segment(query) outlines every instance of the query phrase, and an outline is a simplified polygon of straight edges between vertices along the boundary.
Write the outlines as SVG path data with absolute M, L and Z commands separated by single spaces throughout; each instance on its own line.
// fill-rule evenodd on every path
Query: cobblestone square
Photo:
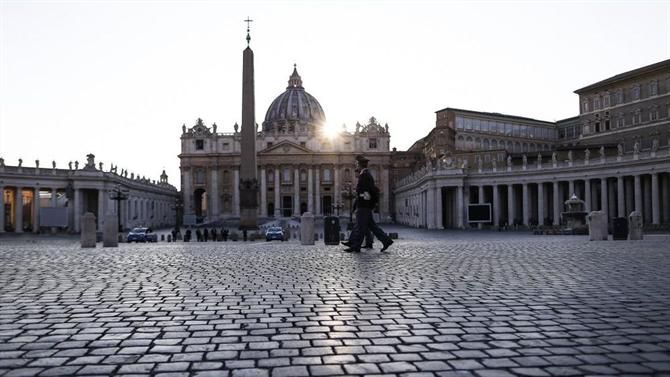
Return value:
M 387 227 L 386 231 L 399 231 L 401 238 L 385 253 L 379 253 L 379 242 L 372 251 L 345 254 L 339 246 L 303 246 L 296 242 L 249 242 L 122 244 L 117 248 L 81 249 L 75 239 L 25 238 L 0 238 L 0 376 L 150 375 L 155 376 L 461 376 L 670 375 L 670 236 L 650 236 L 642 241 L 590 242 L 582 236 L 532 236 L 520 233 L 433 231 Z

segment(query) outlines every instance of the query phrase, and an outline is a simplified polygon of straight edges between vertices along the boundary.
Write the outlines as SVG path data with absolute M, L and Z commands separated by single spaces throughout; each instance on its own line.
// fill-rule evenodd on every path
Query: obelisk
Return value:
M 253 21 L 247 18 L 247 47 L 243 53 L 243 73 L 242 106 L 241 147 L 241 160 L 239 190 L 240 192 L 240 230 L 253 230 L 258 229 L 257 222 L 258 198 L 258 187 L 256 157 L 255 103 L 254 86 L 254 71 L 253 52 L 249 46 L 250 40 L 249 23 Z

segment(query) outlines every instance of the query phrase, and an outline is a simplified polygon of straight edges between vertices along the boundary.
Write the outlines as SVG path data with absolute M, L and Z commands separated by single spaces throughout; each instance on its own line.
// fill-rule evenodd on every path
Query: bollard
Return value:
M 628 225 L 628 240 L 643 240 L 643 232 L 642 225 L 643 225 L 641 213 L 637 211 L 633 211 L 629 216 Z
M 163 234 L 161 234 L 161 241 L 165 241 L 165 235 Z
M 599 240 L 608 240 L 607 221 L 606 214 L 601 211 L 591 211 L 587 217 L 588 219 L 589 239 L 590 241 Z
M 96 248 L 96 218 L 94 214 L 89 211 L 82 216 L 81 221 L 81 232 L 80 239 L 82 248 Z
M 103 247 L 118 247 L 118 242 L 119 236 L 118 232 L 117 215 L 111 214 L 106 216 L 104 225 L 103 226 Z
M 169 235 L 167 237 L 167 241 L 169 244 L 172 240 L 172 237 L 173 236 Z
M 314 216 L 311 212 L 306 212 L 301 216 L 300 233 L 300 239 L 302 245 L 314 245 L 315 241 L 314 236 Z

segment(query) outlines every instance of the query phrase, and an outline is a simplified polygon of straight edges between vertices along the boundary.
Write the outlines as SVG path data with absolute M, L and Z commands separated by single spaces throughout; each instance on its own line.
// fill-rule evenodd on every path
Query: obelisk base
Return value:
M 257 219 L 257 209 L 250 209 L 240 208 L 240 223 L 239 230 L 258 230 Z

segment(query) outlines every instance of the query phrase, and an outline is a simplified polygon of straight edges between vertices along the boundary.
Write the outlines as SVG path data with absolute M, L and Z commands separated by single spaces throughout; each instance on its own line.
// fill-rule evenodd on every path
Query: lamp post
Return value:
M 122 188 L 120 184 L 117 184 L 115 188 L 111 191 L 111 195 L 110 199 L 116 201 L 117 205 L 117 211 L 118 231 L 123 233 L 123 227 L 121 221 L 121 215 L 120 202 L 128 199 L 128 190 Z
M 175 217 L 176 215 L 175 224 L 175 229 L 178 233 L 179 232 L 180 228 L 180 215 L 182 212 L 184 206 L 183 201 L 181 197 L 177 197 L 173 206 L 173 208 L 175 211 Z
M 353 200 L 355 197 L 354 193 L 352 191 L 352 183 L 350 182 L 345 182 L 345 191 L 342 192 L 342 195 L 345 200 L 348 200 L 350 212 L 349 215 L 349 222 L 347 226 L 347 230 L 351 230 L 353 227 Z

